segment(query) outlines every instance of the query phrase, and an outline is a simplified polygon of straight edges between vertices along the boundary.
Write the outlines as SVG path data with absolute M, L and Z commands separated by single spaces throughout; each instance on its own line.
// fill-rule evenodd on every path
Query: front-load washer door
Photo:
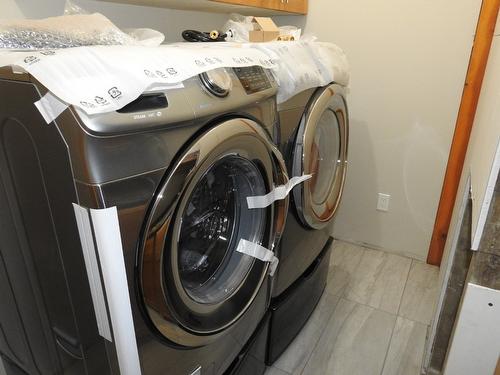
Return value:
M 219 337 L 240 318 L 251 304 L 267 276 L 269 264 L 237 250 L 240 240 L 246 240 L 266 248 L 273 250 L 283 230 L 288 206 L 288 199 L 278 201 L 266 208 L 248 209 L 246 197 L 264 195 L 275 187 L 288 181 L 283 159 L 262 127 L 250 119 L 238 118 L 226 121 L 212 128 L 197 138 L 184 153 L 166 176 L 153 204 L 145 225 L 144 236 L 139 250 L 138 263 L 139 282 L 147 317 L 158 332 L 171 342 L 188 347 L 204 345 Z
M 320 229 L 326 226 L 333 217 L 339 204 L 343 189 L 347 164 L 348 130 L 348 115 L 342 87 L 336 84 L 332 84 L 319 90 L 312 98 L 299 126 L 295 147 L 292 171 L 294 175 L 311 174 L 311 178 L 299 186 L 294 188 L 293 195 L 298 214 L 303 224 L 315 229 Z

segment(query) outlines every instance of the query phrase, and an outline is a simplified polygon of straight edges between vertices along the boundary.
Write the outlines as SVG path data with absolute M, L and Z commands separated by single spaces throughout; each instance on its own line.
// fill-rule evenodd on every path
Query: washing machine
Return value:
M 270 292 L 269 263 L 239 250 L 242 239 L 274 252 L 281 235 L 287 214 L 287 199 L 276 202 L 265 208 L 248 209 L 245 198 L 265 194 L 288 181 L 284 160 L 274 143 L 277 136 L 276 85 L 269 73 L 259 67 L 218 69 L 184 81 L 182 89 L 151 90 L 116 112 L 92 115 L 70 106 L 52 123 L 46 124 L 34 104 L 48 91 L 29 74 L 18 74 L 4 68 L 0 72 L 0 301 L 0 352 L 9 374 L 31 374 L 212 375 L 221 374 L 231 365 L 263 319 L 269 306 Z
M 348 143 L 348 116 L 345 92 L 345 88 L 337 84 L 332 84 L 304 91 L 278 106 L 281 128 L 280 148 L 283 152 L 290 176 L 311 175 L 311 178 L 292 190 L 288 219 L 279 248 L 280 263 L 274 281 L 272 296 L 270 330 L 267 363 L 272 364 L 293 340 L 310 316 L 322 294 L 326 284 L 330 254 L 332 222 L 341 198 L 346 174 Z

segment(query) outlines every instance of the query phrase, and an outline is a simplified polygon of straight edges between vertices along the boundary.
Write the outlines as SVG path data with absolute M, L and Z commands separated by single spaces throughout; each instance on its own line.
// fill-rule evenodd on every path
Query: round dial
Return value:
M 203 84 L 207 89 L 211 93 L 219 97 L 224 97 L 228 95 L 232 87 L 232 80 L 230 75 L 225 68 L 217 68 L 200 74 L 200 78 Z

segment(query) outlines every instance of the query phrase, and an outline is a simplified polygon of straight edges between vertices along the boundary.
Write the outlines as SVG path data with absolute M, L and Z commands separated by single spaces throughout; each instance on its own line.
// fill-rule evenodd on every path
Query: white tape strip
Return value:
M 269 271 L 269 275 L 273 276 L 280 260 L 276 257 L 272 251 L 258 244 L 249 241 L 241 238 L 236 250 L 241 253 L 251 256 L 265 262 L 270 262 Z
M 49 92 L 40 99 L 40 100 L 34 103 L 37 108 L 48 125 L 55 120 L 67 107 L 68 109 L 68 104 L 62 101 L 51 93 Z
M 12 67 L 12 72 L 15 74 L 25 74 L 26 72 L 26 70 L 24 68 L 14 65 Z
M 270 205 L 275 201 L 284 199 L 290 192 L 295 186 L 311 178 L 313 175 L 305 175 L 301 176 L 296 176 L 290 179 L 287 184 L 278 186 L 270 192 L 263 196 L 259 196 L 247 197 L 247 203 L 249 209 L 258 208 L 264 208 Z
M 111 334 L 106 306 L 97 259 L 93 238 L 89 214 L 87 209 L 76 204 L 73 204 L 78 229 L 83 252 L 85 265 L 89 282 L 92 300 L 96 317 L 99 334 L 108 341 L 113 342 Z
M 92 221 L 105 286 L 119 365 L 121 375 L 141 375 L 141 370 L 130 301 L 129 290 L 125 266 L 117 210 L 115 206 L 107 209 L 90 209 L 90 214 Z

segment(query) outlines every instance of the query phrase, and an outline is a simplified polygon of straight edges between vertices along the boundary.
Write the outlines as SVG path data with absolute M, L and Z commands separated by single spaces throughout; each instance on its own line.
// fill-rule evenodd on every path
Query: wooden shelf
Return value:
M 265 16 L 280 15 L 302 15 L 307 13 L 307 5 L 308 0 L 101 0 L 120 3 L 176 9 L 214 12 L 221 13 L 237 13 L 245 15 Z

